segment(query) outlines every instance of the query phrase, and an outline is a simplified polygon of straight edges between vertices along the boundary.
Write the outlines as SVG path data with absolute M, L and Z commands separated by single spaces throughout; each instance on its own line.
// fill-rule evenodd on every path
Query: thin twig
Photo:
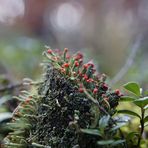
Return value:
M 135 58 L 140 46 L 141 42 L 143 38 L 142 34 L 141 36 L 140 34 L 136 39 L 134 44 L 132 45 L 131 52 L 128 57 L 124 65 L 114 77 L 111 81 L 111 84 L 115 84 L 116 83 L 120 80 L 121 80 L 123 76 L 127 73 L 130 67 L 131 67 L 133 63 Z

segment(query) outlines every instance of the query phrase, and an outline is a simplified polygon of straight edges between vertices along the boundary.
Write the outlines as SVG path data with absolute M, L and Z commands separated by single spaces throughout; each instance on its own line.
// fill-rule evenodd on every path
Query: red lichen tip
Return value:
M 94 67 L 94 65 L 92 61 L 90 61 L 90 63 L 89 61 L 87 65 L 93 67 Z
M 75 61 L 74 64 L 77 68 L 79 66 L 79 62 L 77 61 Z
M 68 48 L 64 48 L 64 52 L 68 52 Z
M 83 54 L 79 52 L 78 52 L 75 58 L 75 60 L 78 60 L 83 58 Z
M 103 88 L 104 90 L 108 90 L 108 85 L 105 83 L 103 83 Z
M 47 52 L 48 54 L 52 54 L 53 51 L 50 49 L 48 49 Z
M 31 99 L 30 97 L 26 99 L 25 102 L 25 103 L 29 103 Z
M 79 88 L 79 92 L 82 93 L 84 92 L 83 88 Z
M 88 64 L 84 64 L 83 66 L 85 70 L 86 69 L 89 67 Z
M 88 76 L 86 74 L 82 77 L 86 80 L 88 79 Z
M 96 88 L 94 88 L 93 92 L 95 95 L 98 91 L 98 89 Z
M 66 68 L 68 68 L 70 64 L 68 63 L 64 63 L 62 66 Z
M 120 90 L 118 89 L 116 89 L 115 92 L 116 95 L 120 95 Z

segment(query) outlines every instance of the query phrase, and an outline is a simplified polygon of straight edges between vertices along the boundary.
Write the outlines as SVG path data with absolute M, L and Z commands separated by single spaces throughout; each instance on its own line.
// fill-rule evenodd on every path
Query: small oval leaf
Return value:
M 148 123 L 146 123 L 145 122 L 144 127 L 148 126 Z
M 130 141 L 131 140 L 136 137 L 138 138 L 140 135 L 138 132 L 132 132 L 128 134 L 126 138 L 126 139 Z
M 108 116 L 103 116 L 99 121 L 99 127 L 100 129 L 104 129 L 108 124 L 108 122 L 110 118 L 109 114 Z
M 113 143 L 115 141 L 113 140 L 100 140 L 102 141 L 98 141 L 97 144 L 102 145 L 108 145 Z
M 121 123 L 117 125 L 110 129 L 110 133 L 111 132 L 120 128 L 126 124 L 127 123 Z
M 99 130 L 93 129 L 81 129 L 81 133 L 82 132 L 86 134 L 89 134 L 98 136 L 102 136 L 101 132 Z
M 144 108 L 144 110 L 147 110 L 148 109 L 148 105 L 147 104 Z
M 135 82 L 130 82 L 126 84 L 125 83 L 124 88 L 131 92 L 137 96 L 140 96 L 140 88 L 139 84 L 138 84 Z
M 135 116 L 141 119 L 141 117 L 136 113 L 132 111 L 128 110 L 119 110 L 118 113 L 126 114 L 130 115 Z
M 148 122 L 148 117 L 147 115 L 144 119 L 144 123 Z
M 148 97 L 144 97 L 144 98 L 137 99 L 134 101 L 132 102 L 135 104 L 140 107 L 142 107 L 142 108 L 148 104 Z
M 136 98 L 128 96 L 122 96 L 120 99 L 120 101 L 134 101 Z
M 118 140 L 114 141 L 111 145 L 111 146 L 115 146 L 121 144 L 125 142 L 125 140 Z

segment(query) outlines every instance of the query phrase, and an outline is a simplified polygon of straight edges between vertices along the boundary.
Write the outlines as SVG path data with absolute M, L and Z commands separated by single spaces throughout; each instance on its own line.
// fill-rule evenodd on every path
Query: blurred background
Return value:
M 0 89 L 8 85 L 15 84 L 21 81 L 25 76 L 34 79 L 34 80 L 39 78 L 41 74 L 41 68 L 39 64 L 42 60 L 41 54 L 44 50 L 44 45 L 48 45 L 52 48 L 58 48 L 62 49 L 66 47 L 70 49 L 71 52 L 82 51 L 85 55 L 86 61 L 91 60 L 96 64 L 99 72 L 104 73 L 108 75 L 108 82 L 112 86 L 116 88 L 129 81 L 135 81 L 140 83 L 145 90 L 148 89 L 148 12 L 148 0 L 71 0 L 0 0 L 0 83 Z M 10 109 L 10 104 L 4 106 L 4 103 L 7 98 L 3 98 L 0 102 L 0 112 L 2 113 L 7 111 L 11 112 L 13 108 Z M 18 89 L 13 92 L 5 93 L 6 94 L 10 94 L 9 99 L 12 94 L 18 94 Z M 0 91 L 0 97 L 5 96 Z M 0 117 L 4 117 L 1 113 Z M 2 122 L 3 118 L 1 118 L 0 122 Z

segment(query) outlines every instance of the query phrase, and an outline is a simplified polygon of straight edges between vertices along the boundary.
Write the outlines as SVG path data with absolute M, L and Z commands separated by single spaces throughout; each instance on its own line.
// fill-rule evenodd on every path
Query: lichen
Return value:
M 91 136 L 86 134 L 81 131 L 81 129 L 94 128 L 98 127 L 98 122 L 101 117 L 107 112 L 110 116 L 114 115 L 120 96 L 119 91 L 111 91 L 105 81 L 106 75 L 97 74 L 95 69 L 93 63 L 83 64 L 83 56 L 80 52 L 75 54 L 70 57 L 67 49 L 64 50 L 64 52 L 61 51 L 57 53 L 50 49 L 49 49 L 43 53 L 47 57 L 44 63 L 45 73 L 42 82 L 37 86 L 35 94 L 25 92 L 24 97 L 20 97 L 21 102 L 15 111 L 12 121 L 9 125 L 11 126 L 12 130 L 9 134 L 4 140 L 4 147 L 9 148 L 34 148 L 38 147 L 49 148 L 47 147 L 56 148 L 93 148 L 97 147 L 96 141 L 101 138 L 98 136 Z M 99 107 L 94 103 L 98 102 Z M 110 127 L 113 124 L 110 120 Z

